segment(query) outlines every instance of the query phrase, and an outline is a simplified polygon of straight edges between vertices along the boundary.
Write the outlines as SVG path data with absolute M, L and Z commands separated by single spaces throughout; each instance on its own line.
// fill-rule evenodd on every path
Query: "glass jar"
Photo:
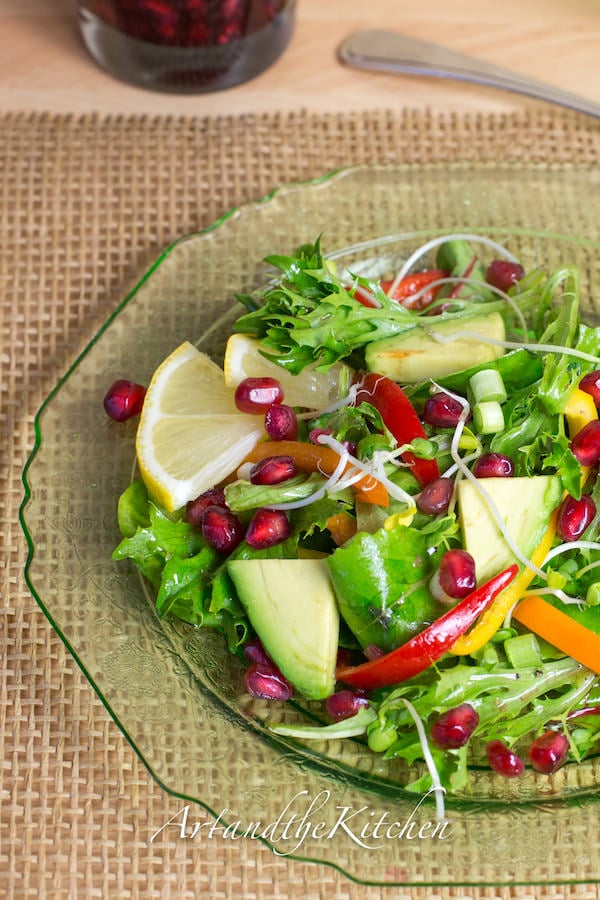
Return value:
M 296 0 L 79 0 L 79 21 L 84 42 L 92 57 L 112 75 L 136 85 L 165 92 L 192 93 L 213 91 L 234 86 L 254 77 L 267 68 L 281 55 L 292 35 Z

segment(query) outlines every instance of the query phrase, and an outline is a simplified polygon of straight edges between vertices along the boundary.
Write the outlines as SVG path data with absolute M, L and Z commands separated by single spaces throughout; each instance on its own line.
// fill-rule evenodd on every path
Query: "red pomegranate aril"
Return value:
M 185 522 L 196 527 L 201 527 L 204 514 L 207 509 L 212 506 L 227 509 L 224 490 L 219 488 L 213 488 L 203 493 L 193 500 L 189 501 L 186 505 L 185 516 Z
M 273 404 L 281 403 L 284 397 L 282 386 L 276 379 L 269 377 L 249 377 L 240 382 L 235 391 L 234 399 L 236 407 L 243 412 L 251 414 L 263 414 Z
M 246 531 L 246 541 L 253 549 L 266 549 L 284 541 L 290 535 L 290 524 L 285 511 L 266 508 L 260 508 L 255 513 Z
M 496 773 L 508 778 L 512 778 L 521 776 L 525 770 L 525 764 L 521 758 L 504 743 L 498 739 L 488 743 L 486 749 L 486 753 L 489 765 Z
M 244 681 L 246 691 L 255 698 L 273 700 L 285 701 L 290 699 L 292 695 L 292 687 L 285 677 L 272 665 L 266 665 L 258 662 L 253 664 L 246 670 Z
M 293 477 L 297 474 L 297 468 L 292 458 L 288 456 L 280 455 L 266 458 L 260 461 L 253 466 L 250 472 L 250 483 L 257 485 L 273 485 L 281 483 Z
M 385 655 L 385 651 L 378 646 L 374 644 L 368 644 L 363 650 L 364 656 L 370 661 L 374 660 Z
M 440 560 L 439 576 L 439 583 L 442 590 L 450 597 L 457 599 L 461 599 L 469 595 L 476 588 L 475 562 L 472 556 L 466 551 L 459 549 L 453 549 L 446 552 Z
M 264 649 L 260 639 L 256 638 L 249 641 L 244 645 L 243 650 L 244 656 L 248 662 L 252 664 L 254 663 L 273 667 L 274 665 Z
M 493 260 L 488 267 L 486 277 L 487 282 L 493 286 L 505 292 L 524 277 L 525 273 L 524 269 L 520 264 L 504 260 Z
M 579 383 L 579 389 L 589 394 L 593 399 L 596 406 L 600 408 L 600 370 L 596 370 L 596 371 L 586 374 Z
M 108 416 L 115 421 L 123 422 L 139 414 L 142 408 L 146 392 L 146 387 L 129 380 L 121 379 L 114 382 L 107 392 L 104 398 L 104 408 Z
M 358 713 L 361 708 L 370 706 L 367 698 L 349 690 L 344 689 L 329 696 L 326 701 L 326 708 L 329 715 L 338 722 L 351 717 Z
M 463 405 L 455 398 L 443 392 L 437 392 L 430 397 L 426 402 L 423 414 L 423 418 L 426 423 L 435 426 L 445 428 L 455 427 L 457 424 L 463 411 Z
M 321 435 L 325 435 L 329 436 L 333 432 L 329 429 L 315 428 L 309 431 L 309 441 L 315 444 L 319 444 L 319 440 L 318 440 Z
M 444 512 L 448 509 L 452 495 L 454 487 L 453 481 L 449 478 L 443 477 L 439 477 L 428 483 L 416 498 L 417 507 L 424 513 L 428 515 L 435 515 Z
M 244 534 L 243 526 L 239 519 L 229 510 L 216 506 L 209 506 L 204 512 L 201 523 L 202 534 L 207 542 L 214 548 L 222 553 L 230 553 L 237 547 L 243 538 Z
M 573 438 L 569 447 L 582 466 L 595 466 L 600 460 L 600 420 L 593 420 L 584 426 Z
M 563 501 L 559 509 L 557 531 L 564 541 L 576 541 L 580 538 L 592 521 L 596 513 L 596 506 L 591 496 L 585 494 L 578 500 L 569 495 Z
M 265 429 L 270 438 L 275 441 L 288 440 L 296 440 L 298 432 L 298 423 L 296 413 L 290 406 L 275 401 L 265 412 Z
M 529 759 L 533 768 L 538 772 L 545 774 L 552 774 L 564 764 L 569 754 L 569 741 L 565 734 L 551 730 L 544 733 L 534 740 L 528 751 Z
M 509 457 L 499 453 L 490 452 L 483 455 L 477 459 L 472 469 L 473 473 L 477 478 L 506 477 L 511 477 L 514 473 L 514 463 Z
M 468 703 L 464 703 L 443 713 L 433 725 L 431 731 L 432 739 L 440 749 L 456 749 L 465 745 L 473 733 L 479 722 L 479 716 L 475 709 Z

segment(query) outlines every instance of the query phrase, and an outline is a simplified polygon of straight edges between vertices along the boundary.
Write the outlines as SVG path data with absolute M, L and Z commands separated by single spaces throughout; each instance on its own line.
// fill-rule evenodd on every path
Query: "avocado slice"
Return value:
M 475 315 L 444 320 L 437 322 L 433 319 L 422 319 L 420 324 L 398 335 L 370 343 L 366 349 L 366 363 L 369 371 L 388 376 L 399 383 L 410 384 L 428 378 L 436 379 L 470 367 L 493 361 L 504 354 L 504 348 L 478 340 L 478 336 L 502 341 L 506 338 L 504 321 L 498 312 L 489 312 Z M 459 337 L 446 343 L 436 340 L 433 334 L 438 334 L 444 338 L 451 338 L 455 332 L 472 332 L 474 337 Z
M 324 699 L 334 692 L 339 629 L 339 614 L 326 563 L 323 559 L 240 559 L 227 562 L 227 569 L 251 623 L 269 656 L 296 690 L 305 697 L 311 699 Z
M 527 558 L 531 556 L 547 529 L 552 512 L 561 503 L 562 487 L 560 477 L 551 475 L 542 475 L 529 477 L 486 478 L 481 480 L 481 485 L 490 496 L 515 544 Z M 465 549 L 474 557 L 478 582 L 483 583 L 513 563 L 518 562 L 504 538 L 481 493 L 471 481 L 463 480 L 458 483 L 457 493 L 459 514 Z

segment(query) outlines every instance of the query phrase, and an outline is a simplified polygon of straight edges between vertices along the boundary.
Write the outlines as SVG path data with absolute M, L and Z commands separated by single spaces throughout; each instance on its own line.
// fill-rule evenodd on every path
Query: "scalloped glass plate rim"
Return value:
M 66 636 L 32 582 L 30 572 L 35 552 L 35 544 L 27 522 L 27 507 L 32 495 L 27 474 L 43 444 L 42 416 L 45 410 L 111 324 L 135 297 L 140 289 L 178 245 L 191 239 L 214 232 L 238 214 L 248 210 L 257 210 L 282 193 L 322 185 L 334 179 L 364 171 L 406 171 L 418 168 L 442 168 L 442 164 L 432 164 L 426 167 L 416 167 L 411 164 L 386 165 L 374 164 L 342 167 L 316 178 L 281 185 L 259 199 L 234 206 L 205 228 L 183 234 L 168 245 L 145 271 L 87 343 L 41 404 L 34 418 L 34 445 L 22 471 L 24 494 L 19 511 L 19 520 L 27 542 L 28 552 L 24 570 L 26 582 L 35 600 L 92 687 L 107 711 L 136 754 L 157 784 L 170 795 L 199 805 L 216 819 L 218 813 L 201 799 L 174 790 L 159 777 L 135 740 L 128 732 L 126 725 L 113 710 L 110 701 L 91 675 L 85 663 Z M 298 861 L 328 865 L 358 884 L 377 886 L 441 886 L 439 881 L 408 880 L 392 881 L 364 880 L 341 867 L 334 861 L 291 853 L 284 856 Z M 497 234 L 530 236 L 580 245 L 600 249 L 600 244 L 596 241 L 558 232 L 535 229 L 493 226 Z M 388 235 L 389 242 L 400 237 L 409 239 L 449 233 L 448 229 L 429 229 L 409 231 Z M 353 249 L 368 249 L 372 245 L 386 243 L 383 237 L 352 244 Z M 545 166 L 507 164 L 505 168 L 545 171 Z M 588 794 L 575 798 L 578 804 L 598 801 L 600 794 Z M 547 882 L 506 880 L 492 882 L 496 884 L 543 884 Z M 487 881 L 455 881 L 456 885 L 489 885 Z M 264 837 L 257 837 L 260 842 L 275 853 L 275 849 Z M 473 234 L 485 234 L 485 227 L 468 228 Z M 344 247 L 332 251 L 328 255 L 334 257 L 349 249 Z M 531 806 L 536 800 L 515 805 Z M 568 883 L 590 883 L 570 879 Z M 482 806 L 480 800 L 473 805 Z M 321 769 L 317 760 L 316 767 Z

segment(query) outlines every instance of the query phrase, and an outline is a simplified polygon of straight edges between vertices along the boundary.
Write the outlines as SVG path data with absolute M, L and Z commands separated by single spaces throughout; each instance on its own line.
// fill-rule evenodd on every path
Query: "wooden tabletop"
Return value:
M 86 53 L 78 34 L 74 0 L 22 0 L 18 3 L 5 2 L 0 8 L 3 52 L 0 56 L 0 110 L 208 115 L 222 115 L 281 110 L 349 111 L 377 107 L 464 111 L 512 112 L 532 105 L 532 100 L 491 89 L 435 79 L 356 72 L 339 64 L 335 50 L 343 38 L 359 29 L 384 27 L 443 44 L 600 102 L 600 4 L 595 0 L 508 0 L 498 4 L 485 0 L 418 0 L 298 0 L 296 29 L 290 45 L 278 62 L 262 75 L 240 87 L 216 93 L 185 96 L 159 94 L 125 85 L 101 71 Z

